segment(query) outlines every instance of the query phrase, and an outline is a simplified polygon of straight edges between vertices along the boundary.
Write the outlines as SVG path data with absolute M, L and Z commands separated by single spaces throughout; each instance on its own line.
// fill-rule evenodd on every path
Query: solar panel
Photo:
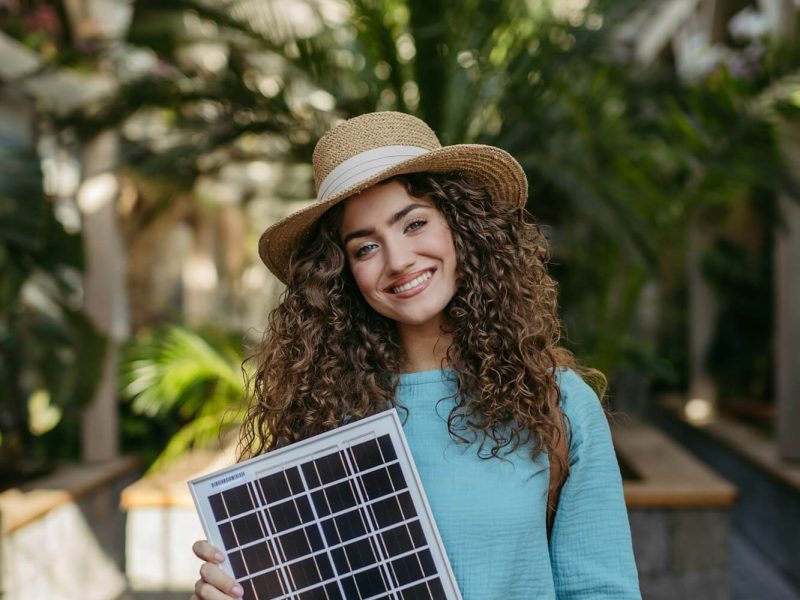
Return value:
M 190 481 L 189 485 L 205 531 L 210 542 L 224 551 L 228 558 L 221 567 L 243 586 L 245 599 L 349 600 L 412 599 L 457 600 L 461 598 L 396 413 L 393 409 Z

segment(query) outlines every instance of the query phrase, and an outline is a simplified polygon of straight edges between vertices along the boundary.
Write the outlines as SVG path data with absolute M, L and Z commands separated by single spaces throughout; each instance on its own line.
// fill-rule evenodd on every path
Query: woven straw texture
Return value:
M 268 268 L 285 284 L 290 258 L 295 249 L 303 243 L 316 221 L 331 207 L 381 181 L 395 175 L 422 172 L 450 172 L 470 175 L 483 183 L 495 201 L 508 202 L 516 206 L 524 206 L 527 196 L 527 181 L 521 166 L 510 154 L 496 147 L 473 144 L 465 144 L 442 147 L 433 131 L 421 119 L 402 113 L 385 111 L 366 114 L 346 121 L 326 133 L 318 142 L 313 153 L 313 171 L 317 190 L 326 176 L 342 162 L 362 152 L 386 146 L 399 145 L 415 146 L 429 150 L 426 154 L 408 159 L 359 181 L 330 197 L 299 210 L 269 227 L 262 235 L 259 242 L 259 255 Z
M 431 129 L 422 121 L 412 116 L 401 113 L 391 113 L 394 118 L 386 118 L 387 112 L 370 113 L 348 120 L 326 133 L 318 142 L 314 151 L 312 161 L 316 188 L 318 191 L 322 182 L 333 169 L 342 162 L 359 153 L 388 145 L 387 140 L 391 140 L 391 145 L 407 145 L 433 150 L 441 147 L 439 140 Z

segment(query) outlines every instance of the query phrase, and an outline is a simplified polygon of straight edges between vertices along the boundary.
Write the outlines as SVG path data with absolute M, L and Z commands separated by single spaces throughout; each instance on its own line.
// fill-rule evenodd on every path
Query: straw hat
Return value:
M 337 203 L 383 180 L 396 175 L 421 172 L 455 172 L 472 176 L 485 184 L 493 199 L 523 206 L 527 197 L 527 181 L 523 169 L 511 155 L 496 147 L 473 144 L 442 146 L 432 129 L 420 119 L 403 113 L 387 111 L 364 114 L 343 122 L 326 133 L 316 145 L 312 160 L 317 196 L 316 202 L 288 216 L 266 229 L 259 240 L 259 255 L 268 268 L 285 283 L 292 252 L 303 243 L 322 214 Z

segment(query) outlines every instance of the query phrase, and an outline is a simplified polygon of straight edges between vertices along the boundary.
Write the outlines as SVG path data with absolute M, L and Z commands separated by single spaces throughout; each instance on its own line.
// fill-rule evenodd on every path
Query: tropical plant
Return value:
M 105 341 L 81 311 L 79 282 L 83 266 L 83 257 L 80 236 L 67 232 L 55 217 L 53 204 L 44 196 L 39 158 L 34 151 L 4 137 L 0 142 L 0 398 L 0 467 L 5 474 L 45 468 L 47 463 L 77 455 L 77 424 L 80 407 L 91 397 L 99 375 Z
M 121 369 L 121 396 L 129 402 L 131 413 L 147 419 L 159 418 L 176 424 L 166 448 L 158 448 L 158 457 L 152 465 L 153 470 L 162 467 L 189 449 L 214 447 L 242 421 L 246 406 L 245 384 L 249 373 L 243 365 L 240 348 L 242 343 L 238 337 L 211 330 L 196 332 L 180 326 L 172 325 L 141 333 L 125 348 Z M 147 446 L 152 448 L 152 441 Z

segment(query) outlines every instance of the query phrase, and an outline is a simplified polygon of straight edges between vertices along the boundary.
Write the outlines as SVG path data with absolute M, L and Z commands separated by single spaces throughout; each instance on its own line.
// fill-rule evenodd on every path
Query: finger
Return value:
M 243 595 L 242 587 L 232 578 L 225 573 L 219 566 L 207 562 L 202 565 L 200 569 L 201 580 L 216 589 L 230 596 L 237 598 Z
M 221 551 L 204 539 L 196 542 L 192 546 L 192 550 L 197 557 L 206 562 L 216 563 L 218 564 L 224 562 L 224 556 Z
M 195 587 L 195 595 L 201 600 L 234 600 L 241 597 L 241 595 L 228 595 L 208 582 L 206 582 L 201 579 L 196 582 Z

